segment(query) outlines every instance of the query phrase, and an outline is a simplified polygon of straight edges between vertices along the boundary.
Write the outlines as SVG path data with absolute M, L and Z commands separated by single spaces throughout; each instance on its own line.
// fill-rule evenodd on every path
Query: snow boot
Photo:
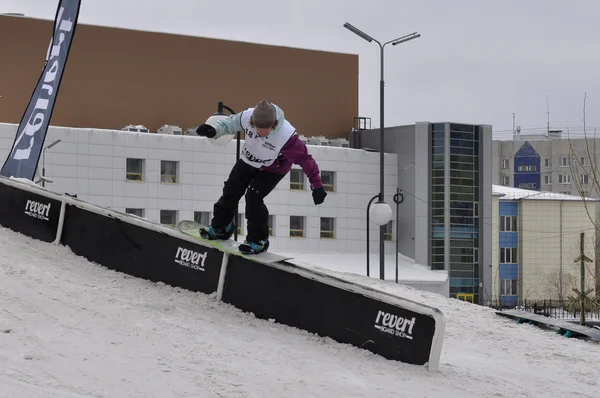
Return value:
M 215 229 L 213 226 L 207 226 L 200 229 L 200 235 L 203 239 L 210 240 L 225 240 L 229 239 L 232 235 L 234 231 L 234 226 L 232 222 L 225 227 Z
M 264 252 L 268 249 L 269 245 L 268 240 L 261 240 L 257 242 L 247 242 L 247 241 L 240 245 L 238 249 L 241 253 L 246 254 L 258 254 Z

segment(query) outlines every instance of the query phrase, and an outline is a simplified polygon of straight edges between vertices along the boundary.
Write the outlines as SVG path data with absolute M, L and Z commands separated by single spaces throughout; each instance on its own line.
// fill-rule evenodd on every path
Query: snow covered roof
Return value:
M 545 191 L 537 191 L 498 185 L 492 185 L 493 195 L 502 195 L 500 200 L 544 200 L 567 201 L 592 201 L 596 202 L 600 200 L 596 199 L 578 196 Z

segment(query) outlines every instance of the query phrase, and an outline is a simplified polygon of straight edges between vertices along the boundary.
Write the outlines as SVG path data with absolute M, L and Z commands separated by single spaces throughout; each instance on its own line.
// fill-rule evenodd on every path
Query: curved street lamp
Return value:
M 346 22 L 343 26 L 368 42 L 376 41 L 380 48 L 380 186 L 379 199 L 376 204 L 380 210 L 376 210 L 383 216 L 389 213 L 389 219 L 384 223 L 380 224 L 380 279 L 384 280 L 385 266 L 385 254 L 384 235 L 385 231 L 384 227 L 391 219 L 391 208 L 384 200 L 384 49 L 387 44 L 397 45 L 421 36 L 415 32 L 381 44 L 381 43 L 352 25 Z M 383 209 L 386 205 L 388 209 Z M 367 258 L 369 254 L 367 249 Z M 382 219 L 378 221 L 384 221 Z
M 61 142 L 61 139 L 59 139 L 44 147 L 42 151 L 42 173 L 40 178 L 41 186 L 45 188 L 45 183 L 48 182 L 50 183 L 54 181 L 53 180 L 46 177 L 45 170 L 45 154 L 46 150 L 51 148 Z

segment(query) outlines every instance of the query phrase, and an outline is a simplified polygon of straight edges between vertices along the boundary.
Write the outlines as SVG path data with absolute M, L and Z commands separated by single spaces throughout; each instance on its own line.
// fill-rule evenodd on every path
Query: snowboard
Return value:
M 178 223 L 177 227 L 180 232 L 184 234 L 223 251 L 233 254 L 241 256 L 250 260 L 266 263 L 274 263 L 283 261 L 292 258 L 283 256 L 268 251 L 256 254 L 248 254 L 240 252 L 238 248 L 240 244 L 232 239 L 222 240 L 210 240 L 202 238 L 199 231 L 199 230 L 205 226 L 192 220 L 183 220 Z

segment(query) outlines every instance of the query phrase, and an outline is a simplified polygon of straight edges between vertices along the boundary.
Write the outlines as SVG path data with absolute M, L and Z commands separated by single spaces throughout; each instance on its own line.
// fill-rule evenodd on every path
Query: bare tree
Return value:
M 600 297 L 600 256 L 596 255 L 600 252 L 600 209 L 597 200 L 589 199 L 593 197 L 597 198 L 600 197 L 600 163 L 598 150 L 600 145 L 599 139 L 596 135 L 596 128 L 594 128 L 592 137 L 588 137 L 586 122 L 586 105 L 587 95 L 585 92 L 583 103 L 583 127 L 585 146 L 584 152 L 589 160 L 589 166 L 584 163 L 580 153 L 577 153 L 570 136 L 568 137 L 569 143 L 569 158 L 572 183 L 580 196 L 588 217 L 593 226 L 595 235 L 592 241 L 595 255 L 594 256 L 595 261 L 586 266 L 587 275 L 594 281 L 594 285 L 597 297 Z
M 576 279 L 573 275 L 563 272 L 562 285 L 561 282 L 560 272 L 556 271 L 546 275 L 546 292 L 552 300 L 558 300 L 562 303 L 565 298 L 572 290 L 575 287 Z

